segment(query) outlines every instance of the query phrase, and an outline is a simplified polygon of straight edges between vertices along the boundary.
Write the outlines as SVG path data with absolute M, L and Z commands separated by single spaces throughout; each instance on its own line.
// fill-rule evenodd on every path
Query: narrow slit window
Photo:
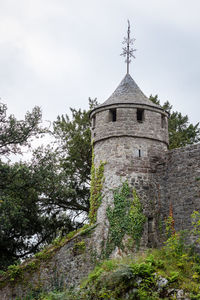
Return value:
M 153 233 L 153 218 L 152 217 L 148 217 L 148 233 Z
M 92 129 L 94 129 L 96 125 L 96 116 L 92 117 Z
M 166 119 L 164 115 L 161 115 L 161 126 L 162 128 L 166 128 Z
M 139 149 L 138 152 L 139 157 L 141 157 L 141 149 Z
M 116 109 L 110 109 L 109 112 L 109 122 L 116 122 L 117 118 L 117 114 Z
M 143 122 L 144 120 L 144 109 L 137 109 L 137 121 L 139 122 Z

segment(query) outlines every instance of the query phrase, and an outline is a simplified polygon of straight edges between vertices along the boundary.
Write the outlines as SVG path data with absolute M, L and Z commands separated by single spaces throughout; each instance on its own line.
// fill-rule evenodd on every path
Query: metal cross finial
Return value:
M 131 39 L 130 36 L 130 23 L 128 19 L 128 28 L 127 33 L 127 37 L 128 38 L 124 37 L 124 42 L 123 40 L 122 44 L 127 44 L 125 45 L 127 46 L 122 48 L 123 52 L 119 55 L 126 57 L 125 63 L 126 61 L 127 65 L 127 74 L 129 74 L 129 65 L 131 61 L 131 57 L 135 58 L 134 53 L 137 50 L 130 47 L 130 45 L 134 45 L 133 44 L 135 40 L 136 39 Z

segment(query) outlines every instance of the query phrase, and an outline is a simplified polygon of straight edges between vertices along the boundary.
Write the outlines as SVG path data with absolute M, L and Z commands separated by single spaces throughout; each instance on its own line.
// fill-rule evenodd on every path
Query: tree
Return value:
M 55 121 L 52 134 L 55 138 L 55 144 L 51 147 L 40 147 L 34 152 L 31 164 L 32 171 L 38 176 L 38 189 L 40 192 L 40 202 L 44 213 L 49 213 L 51 210 L 58 215 L 64 211 L 70 217 L 72 226 L 79 227 L 87 218 L 89 211 L 90 185 L 91 155 L 92 150 L 89 113 L 92 108 L 97 105 L 96 99 L 92 100 L 89 97 L 89 110 L 77 110 L 71 108 L 72 118 L 67 115 L 58 116 L 57 120 Z M 76 218 L 80 216 L 81 214 L 81 218 Z
M 163 109 L 169 113 L 168 127 L 169 133 L 169 149 L 172 149 L 182 147 L 187 145 L 196 143 L 200 141 L 200 133 L 199 122 L 195 125 L 189 123 L 188 115 L 184 116 L 179 112 L 175 111 L 172 111 L 172 105 L 167 101 L 162 105 L 160 104 L 160 100 L 158 99 L 158 95 L 153 96 L 151 95 L 149 99 L 154 103 L 158 105 L 163 108 Z
M 0 222 L 0 268 L 3 268 L 21 258 L 34 253 L 40 248 L 40 246 L 51 241 L 63 226 L 68 227 L 70 231 L 72 228 L 70 219 L 61 215 L 57 217 L 57 213 L 52 210 L 48 212 L 40 205 L 40 189 L 38 189 L 39 183 L 40 185 L 38 174 L 35 174 L 29 166 L 23 163 L 16 163 L 12 165 L 1 162 L 0 165 Z
M 48 211 L 50 209 L 59 212 L 66 211 L 75 217 L 77 211 L 78 216 L 82 212 L 88 213 L 89 209 L 88 196 L 89 198 L 89 185 L 82 177 L 81 181 L 76 171 L 73 173 L 70 166 L 65 162 L 64 155 L 67 152 L 61 152 L 60 154 L 61 148 L 55 149 L 48 147 L 45 148 L 41 147 L 34 152 L 33 158 L 31 164 L 31 168 L 36 176 L 38 177 L 38 189 L 40 192 L 41 204 L 44 209 Z M 87 178 L 89 175 L 89 170 L 87 175 L 86 173 Z
M 91 162 L 92 158 L 90 122 L 89 115 L 90 110 L 97 105 L 96 99 L 92 100 L 89 97 L 89 110 L 76 110 L 71 108 L 72 116 L 72 120 L 66 115 L 58 116 L 57 120 L 54 124 L 54 128 L 53 135 L 55 136 L 57 145 L 56 154 L 59 161 L 59 169 L 60 171 L 59 176 L 63 179 L 59 180 L 61 185 L 60 189 L 64 192 L 59 193 L 59 197 L 54 197 L 52 201 L 58 207 L 73 210 L 77 212 L 77 214 L 84 212 L 88 214 L 89 210 L 89 194 Z M 64 184 L 65 189 L 62 188 Z
M 32 160 L 28 163 L 23 162 L 12 164 L 0 161 L 0 268 L 3 268 L 21 258 L 34 253 L 43 245 L 50 242 L 58 233 L 62 235 L 80 226 L 82 220 L 76 222 L 75 217 L 81 213 L 86 215 L 89 210 L 89 189 L 91 158 L 90 132 L 89 125 L 89 111 L 72 110 L 72 121 L 66 116 L 59 117 L 54 125 L 54 130 L 53 134 L 57 140 L 56 147 L 41 147 L 34 151 Z M 29 138 L 41 131 L 38 125 L 39 119 L 39 110 L 34 110 L 32 115 L 28 114 L 25 121 L 17 121 L 13 116 L 6 119 L 5 110 L 5 105 L 4 110 L 2 121 L 0 124 L 4 139 L 4 144 L 2 141 L 1 154 L 21 153 L 21 145 L 27 145 Z M 90 101 L 91 106 L 96 101 Z
M 71 119 L 66 115 L 59 116 L 55 122 L 52 134 L 55 138 L 54 144 L 45 148 L 41 147 L 34 151 L 31 162 L 11 164 L 0 161 L 0 267 L 2 268 L 18 259 L 34 253 L 43 245 L 50 242 L 58 233 L 63 234 L 80 226 L 89 211 L 89 195 L 91 160 L 91 151 L 89 110 L 80 110 L 71 109 L 72 115 Z M 14 116 L 6 117 L 6 106 L 0 105 L 0 153 L 2 157 L 11 153 L 21 153 L 21 146 L 28 144 L 31 136 L 33 137 L 43 130 L 38 126 L 41 121 L 41 113 L 38 108 L 34 109 L 32 113 L 27 113 L 26 117 L 24 121 L 17 121 Z M 176 112 L 172 112 L 172 107 L 169 102 L 165 102 L 162 107 L 170 113 L 169 124 L 170 148 L 179 147 L 200 141 L 200 135 L 198 124 L 194 125 L 188 123 L 188 117 Z M 155 104 L 161 105 L 157 95 L 149 97 Z M 90 100 L 90 109 L 97 105 L 96 99 Z M 77 219 L 80 213 L 82 217 Z
M 27 112 L 25 116 L 25 120 L 18 121 L 13 115 L 7 116 L 7 107 L 4 103 L 0 103 L 0 155 L 8 155 L 12 153 L 16 154 L 17 153 L 21 153 L 21 146 L 25 146 L 29 144 L 29 139 L 34 136 L 44 131 L 40 128 L 41 119 L 42 115 L 39 107 L 34 108 L 31 113 Z
M 58 230 L 64 228 L 70 231 L 74 228 L 69 216 L 58 213 L 52 209 L 44 208 L 41 202 L 42 190 L 41 188 L 43 179 L 45 178 L 45 174 L 38 171 L 32 163 L 17 163 L 3 162 L 4 158 L 11 154 L 22 154 L 22 146 L 30 145 L 30 139 L 36 137 L 45 130 L 40 127 L 41 119 L 41 110 L 36 106 L 31 113 L 27 113 L 24 120 L 18 121 L 13 115 L 6 117 L 7 106 L 1 103 L 0 106 L 0 193 L 0 268 L 4 268 L 18 259 L 33 253 L 37 251 L 40 246 L 51 241 L 55 237 Z

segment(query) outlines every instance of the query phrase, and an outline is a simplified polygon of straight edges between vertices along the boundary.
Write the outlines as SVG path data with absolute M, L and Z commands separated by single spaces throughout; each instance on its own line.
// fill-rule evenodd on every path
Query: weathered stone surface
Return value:
M 173 214 L 175 221 L 175 228 L 177 231 L 185 229 L 191 230 L 191 215 L 194 210 L 200 211 L 200 180 L 198 180 L 200 177 L 200 144 L 196 144 L 182 148 L 171 150 L 166 153 L 161 164 L 158 164 L 155 176 L 155 178 L 158 184 L 160 192 L 160 196 L 161 206 L 160 211 L 163 220 L 169 215 L 169 209 L 170 205 L 172 206 Z
M 132 103 L 136 104 L 137 103 L 149 105 L 159 108 L 159 106 L 151 102 L 143 93 L 130 75 L 131 74 L 126 74 L 122 81 L 121 81 L 119 85 L 113 93 L 101 106 L 104 106 L 119 103 Z
M 168 140 L 168 136 L 167 113 L 163 111 L 160 107 L 154 104 L 144 95 L 130 76 L 126 75 L 116 90 L 107 101 L 92 111 L 91 118 L 95 119 L 95 125 L 92 129 L 92 137 L 94 144 L 95 165 L 98 166 L 101 161 L 106 162 L 104 169 L 104 174 L 105 180 L 103 185 L 102 196 L 103 200 L 97 214 L 97 221 L 99 225 L 95 232 L 95 237 L 94 244 L 96 245 L 97 251 L 100 254 L 102 246 L 102 242 L 106 241 L 109 229 L 109 224 L 106 213 L 108 206 L 113 206 L 113 190 L 122 185 L 123 182 L 127 180 L 130 186 L 136 190 L 144 209 L 144 213 L 149 221 L 144 225 L 144 230 L 141 242 L 141 247 L 154 246 L 159 245 L 158 236 L 156 231 L 160 206 L 159 201 L 159 193 L 157 187 L 157 183 L 154 177 L 156 170 L 157 164 L 167 150 Z M 138 120 L 137 110 L 142 110 L 142 121 Z M 111 118 L 113 108 L 116 113 L 116 121 Z
M 31 293 L 35 293 L 43 291 L 50 291 L 62 287 L 77 286 L 82 279 L 87 276 L 94 266 L 92 254 L 92 241 L 90 237 L 82 236 L 79 234 L 59 249 L 54 252 L 51 258 L 47 258 L 40 261 L 35 269 L 25 270 L 12 281 L 0 278 L 0 299 L 5 300 L 22 299 L 29 296 Z M 84 243 L 84 247 L 79 249 L 80 243 Z M 25 265 L 30 262 L 34 262 L 34 259 L 25 262 Z M 23 264 L 21 269 L 23 270 Z
M 159 111 L 155 108 L 151 107 L 147 107 L 140 105 L 139 109 L 144 109 L 144 122 L 137 122 L 137 107 L 134 106 L 130 107 L 125 107 L 120 104 L 115 105 L 116 109 L 116 121 L 114 122 L 109 121 L 109 106 L 99 112 L 98 108 L 93 112 L 92 117 L 95 115 L 96 120 L 96 124 L 92 131 L 92 138 L 95 142 L 107 139 L 112 137 L 126 136 L 130 138 L 135 138 L 155 140 L 168 144 L 167 119 L 167 114 L 163 111 Z M 165 127 L 162 127 L 162 116 L 164 115 L 166 122 Z
M 135 189 L 143 207 L 143 211 L 147 219 L 141 241 L 141 249 L 158 246 L 162 243 L 165 224 L 165 220 L 169 215 L 170 206 L 172 208 L 176 230 L 191 229 L 191 215 L 194 210 L 200 211 L 200 144 L 189 146 L 182 148 L 168 151 L 168 135 L 167 114 L 160 108 L 149 101 L 138 88 L 131 78 L 125 77 L 121 84 L 113 94 L 103 105 L 98 107 L 91 112 L 92 124 L 92 137 L 94 144 L 95 166 L 99 166 L 101 161 L 106 162 L 104 169 L 104 180 L 102 192 L 102 202 L 97 213 L 97 226 L 91 237 L 83 237 L 79 235 L 70 241 L 56 252 L 50 259 L 41 263 L 38 269 L 33 272 L 25 271 L 23 281 L 8 283 L 0 289 L 0 299 L 4 300 L 26 296 L 32 290 L 44 289 L 49 290 L 53 289 L 55 284 L 62 284 L 67 287 L 78 284 L 82 278 L 86 276 L 93 267 L 92 254 L 101 255 L 103 244 L 107 238 L 109 230 L 109 223 L 107 217 L 107 208 L 114 205 L 113 200 L 113 190 L 122 185 L 123 181 L 128 181 L 129 185 Z M 84 240 L 85 246 L 84 253 L 79 253 L 74 245 Z M 187 299 L 181 290 L 174 290 L 168 294 L 176 294 L 178 299 Z M 140 123 L 137 119 L 137 109 L 143 109 L 143 119 Z M 116 121 L 110 120 L 110 109 L 116 109 Z M 112 254 L 114 256 L 122 255 L 121 250 L 116 247 Z M 160 289 L 168 283 L 160 277 L 159 281 Z M 190 236 L 190 242 L 194 237 Z
M 113 190 L 121 185 L 126 179 L 131 187 L 136 189 L 138 197 L 142 203 L 144 212 L 147 218 L 141 243 L 142 247 L 153 247 L 162 244 L 165 221 L 169 214 L 170 205 L 172 208 L 175 221 L 175 227 L 177 230 L 186 229 L 191 229 L 191 214 L 195 209 L 200 211 L 200 181 L 196 179 L 200 177 L 200 144 L 170 151 L 168 151 L 168 133 L 167 114 L 159 107 L 150 102 L 142 93 L 131 77 L 127 75 L 116 90 L 108 100 L 91 112 L 91 118 L 95 118 L 95 125 L 92 129 L 92 136 L 94 148 L 95 164 L 97 167 L 101 161 L 106 162 L 104 170 L 104 175 L 105 179 L 102 192 L 103 199 L 97 214 L 97 221 L 99 225 L 95 233 L 95 244 L 100 254 L 102 241 L 106 240 L 109 229 L 109 225 L 106 213 L 108 206 L 113 206 Z M 137 114 L 138 109 L 143 110 L 143 117 L 142 121 L 138 121 Z M 116 120 L 109 118 L 114 108 Z

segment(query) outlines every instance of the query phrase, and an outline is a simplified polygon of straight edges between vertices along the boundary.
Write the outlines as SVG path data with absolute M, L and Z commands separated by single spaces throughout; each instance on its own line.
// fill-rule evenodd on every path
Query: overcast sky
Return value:
M 120 56 L 123 38 L 126 34 L 128 18 L 131 24 L 131 35 L 135 38 L 136 58 L 131 64 L 130 73 L 143 92 L 148 96 L 158 94 L 162 102 L 169 100 L 175 109 L 189 116 L 191 122 L 195 123 L 199 121 L 200 99 L 200 0 L 81 0 L 0 0 L 0 97 L 8 106 L 9 112 L 15 114 L 18 118 L 22 118 L 26 111 L 32 109 L 36 104 L 42 108 L 44 120 L 55 120 L 58 115 L 68 113 L 70 107 L 88 109 L 88 97 L 97 98 L 100 103 L 104 102 L 111 94 L 125 75 L 126 69 L 124 58 Z

